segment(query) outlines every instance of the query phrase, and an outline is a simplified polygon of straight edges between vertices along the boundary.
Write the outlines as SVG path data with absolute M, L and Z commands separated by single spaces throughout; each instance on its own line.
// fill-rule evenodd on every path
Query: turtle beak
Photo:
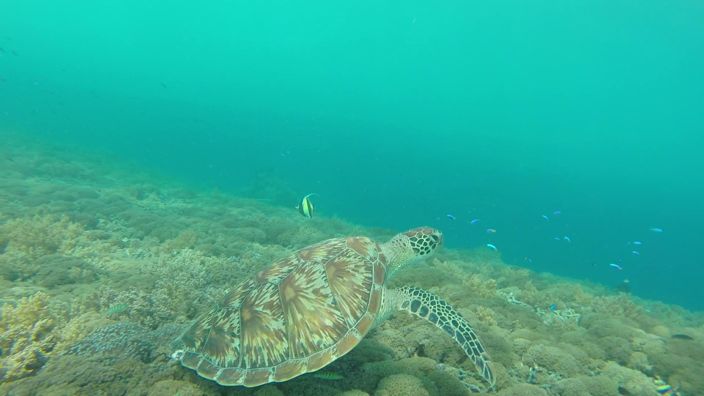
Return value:
M 435 232 L 431 234 L 430 235 L 430 239 L 432 240 L 431 245 L 431 250 L 433 251 L 440 247 L 443 243 L 444 239 L 443 238 L 443 234 L 438 230 L 434 230 Z
M 437 247 L 438 247 L 444 243 L 444 239 L 443 235 L 440 231 L 436 230 L 436 233 L 430 236 L 434 239 L 435 243 L 436 241 Z

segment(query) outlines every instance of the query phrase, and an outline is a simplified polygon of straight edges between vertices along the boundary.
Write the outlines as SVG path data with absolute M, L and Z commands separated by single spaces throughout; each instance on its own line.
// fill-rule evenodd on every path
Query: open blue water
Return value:
M 628 277 L 635 294 L 704 310 L 703 280 L 704 168 L 704 3 L 688 0 L 670 1 L 451 1 L 440 3 L 410 1 L 304 2 L 265 1 L 251 2 L 38 1 L 5 1 L 0 12 L 0 133 L 20 133 L 93 151 L 106 152 L 204 188 L 251 195 L 293 208 L 300 197 L 312 191 L 319 216 L 337 216 L 367 225 L 403 229 L 423 223 L 443 229 L 450 247 L 480 247 L 492 242 L 508 263 L 615 286 Z

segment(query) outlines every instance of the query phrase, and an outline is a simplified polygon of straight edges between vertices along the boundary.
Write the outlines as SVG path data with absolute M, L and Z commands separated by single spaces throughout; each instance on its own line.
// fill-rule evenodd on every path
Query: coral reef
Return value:
M 449 337 L 430 324 L 400 312 L 370 332 L 356 348 L 324 369 L 343 377 L 332 382 L 310 375 L 253 389 L 222 388 L 171 361 L 172 341 L 200 313 L 219 302 L 224 294 L 271 262 L 309 244 L 335 236 L 362 234 L 384 241 L 394 231 L 364 228 L 335 218 L 304 219 L 289 208 L 217 192 L 194 190 L 102 158 L 16 143 L 0 146 L 0 162 L 4 171 L 0 179 L 0 394 L 52 394 L 317 395 L 468 395 L 483 385 L 474 367 Z M 704 315 L 677 307 L 612 292 L 602 287 L 505 265 L 498 254 L 482 249 L 464 251 L 445 249 L 421 265 L 410 266 L 392 281 L 391 287 L 412 283 L 444 297 L 473 325 L 491 356 L 499 395 L 656 395 L 656 377 L 673 386 L 684 395 L 701 394 L 704 387 Z M 259 186 L 256 191 L 275 194 L 281 204 L 293 196 L 288 185 Z
M 186 381 L 168 379 L 157 382 L 148 389 L 147 396 L 171 396 L 175 395 L 184 396 L 200 396 L 207 395 L 194 384 Z
M 379 383 L 374 396 L 430 396 L 429 392 L 425 389 L 421 380 L 413 376 L 406 374 L 395 374 L 383 378 Z
M 498 392 L 498 396 L 547 396 L 548 394 L 545 390 L 535 385 L 529 384 L 518 384 L 509 387 Z
M 17 251 L 31 258 L 35 258 L 51 254 L 70 252 L 75 247 L 77 238 L 83 233 L 83 227 L 79 224 L 70 221 L 67 216 L 41 215 L 36 215 L 30 218 L 19 218 L 10 220 L 0 227 L 0 241 L 5 247 L 5 253 Z
M 0 314 L 0 348 L 3 352 L 0 369 L 0 380 L 13 380 L 28 376 L 34 373 L 44 366 L 57 341 L 57 336 L 53 331 L 56 326 L 57 319 L 48 309 L 48 296 L 40 292 L 30 297 L 20 299 L 15 308 L 10 304 L 3 305 Z

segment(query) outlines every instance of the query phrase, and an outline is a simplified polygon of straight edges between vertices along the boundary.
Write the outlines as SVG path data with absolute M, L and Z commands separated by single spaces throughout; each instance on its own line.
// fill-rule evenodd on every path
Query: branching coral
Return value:
M 476 274 L 472 274 L 472 275 L 464 277 L 463 284 L 465 286 L 478 296 L 484 298 L 490 298 L 496 296 L 497 292 L 497 285 L 495 280 L 491 279 L 487 279 L 480 275 Z
M 491 309 L 487 307 L 482 306 L 478 306 L 473 310 L 479 320 L 486 324 L 486 325 L 493 326 L 497 324 L 495 317 L 496 316 L 495 312 Z
M 172 303 L 163 292 L 147 292 L 143 290 L 135 288 L 131 288 L 121 291 L 110 289 L 104 289 L 99 296 L 100 306 L 105 308 L 102 310 L 107 313 L 111 307 L 122 305 L 127 307 L 119 314 L 130 320 L 150 328 L 156 328 L 162 323 L 174 319 L 174 313 L 172 309 Z
M 0 314 L 0 347 L 4 352 L 1 362 L 0 379 L 4 378 L 10 380 L 21 378 L 30 375 L 38 370 L 45 364 L 57 341 L 56 337 L 52 332 L 56 325 L 57 319 L 48 308 L 49 297 L 45 294 L 40 292 L 30 297 L 20 299 L 16 307 L 7 303 L 3 305 Z
M 21 252 L 30 257 L 36 258 L 45 255 L 57 253 L 69 253 L 76 245 L 76 241 L 83 231 L 81 224 L 71 222 L 67 216 L 44 215 L 44 216 L 37 215 L 30 218 L 20 218 L 11 220 L 0 227 L 0 240 L 5 240 L 7 245 L 6 250 L 10 251 L 14 250 Z
M 141 257 L 135 260 L 133 264 L 139 267 L 140 274 L 127 273 L 127 287 L 104 287 L 98 294 L 96 299 L 98 303 L 97 310 L 124 319 L 129 319 L 149 328 L 154 328 L 167 321 L 188 321 L 206 308 L 217 304 L 230 287 L 237 285 L 245 276 L 253 272 L 255 268 L 243 269 L 244 263 L 226 258 L 209 257 L 194 249 L 183 249 L 172 253 L 147 252 Z M 115 307 L 120 307 L 119 312 L 115 312 Z

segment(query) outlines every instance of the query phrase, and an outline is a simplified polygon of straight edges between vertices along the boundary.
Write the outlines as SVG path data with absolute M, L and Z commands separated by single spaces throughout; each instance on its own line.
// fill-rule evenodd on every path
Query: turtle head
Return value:
M 384 252 L 388 258 L 387 273 L 390 275 L 403 266 L 416 258 L 428 256 L 434 252 L 442 244 L 443 238 L 442 234 L 439 230 L 429 227 L 418 227 L 398 234 L 384 245 Z

